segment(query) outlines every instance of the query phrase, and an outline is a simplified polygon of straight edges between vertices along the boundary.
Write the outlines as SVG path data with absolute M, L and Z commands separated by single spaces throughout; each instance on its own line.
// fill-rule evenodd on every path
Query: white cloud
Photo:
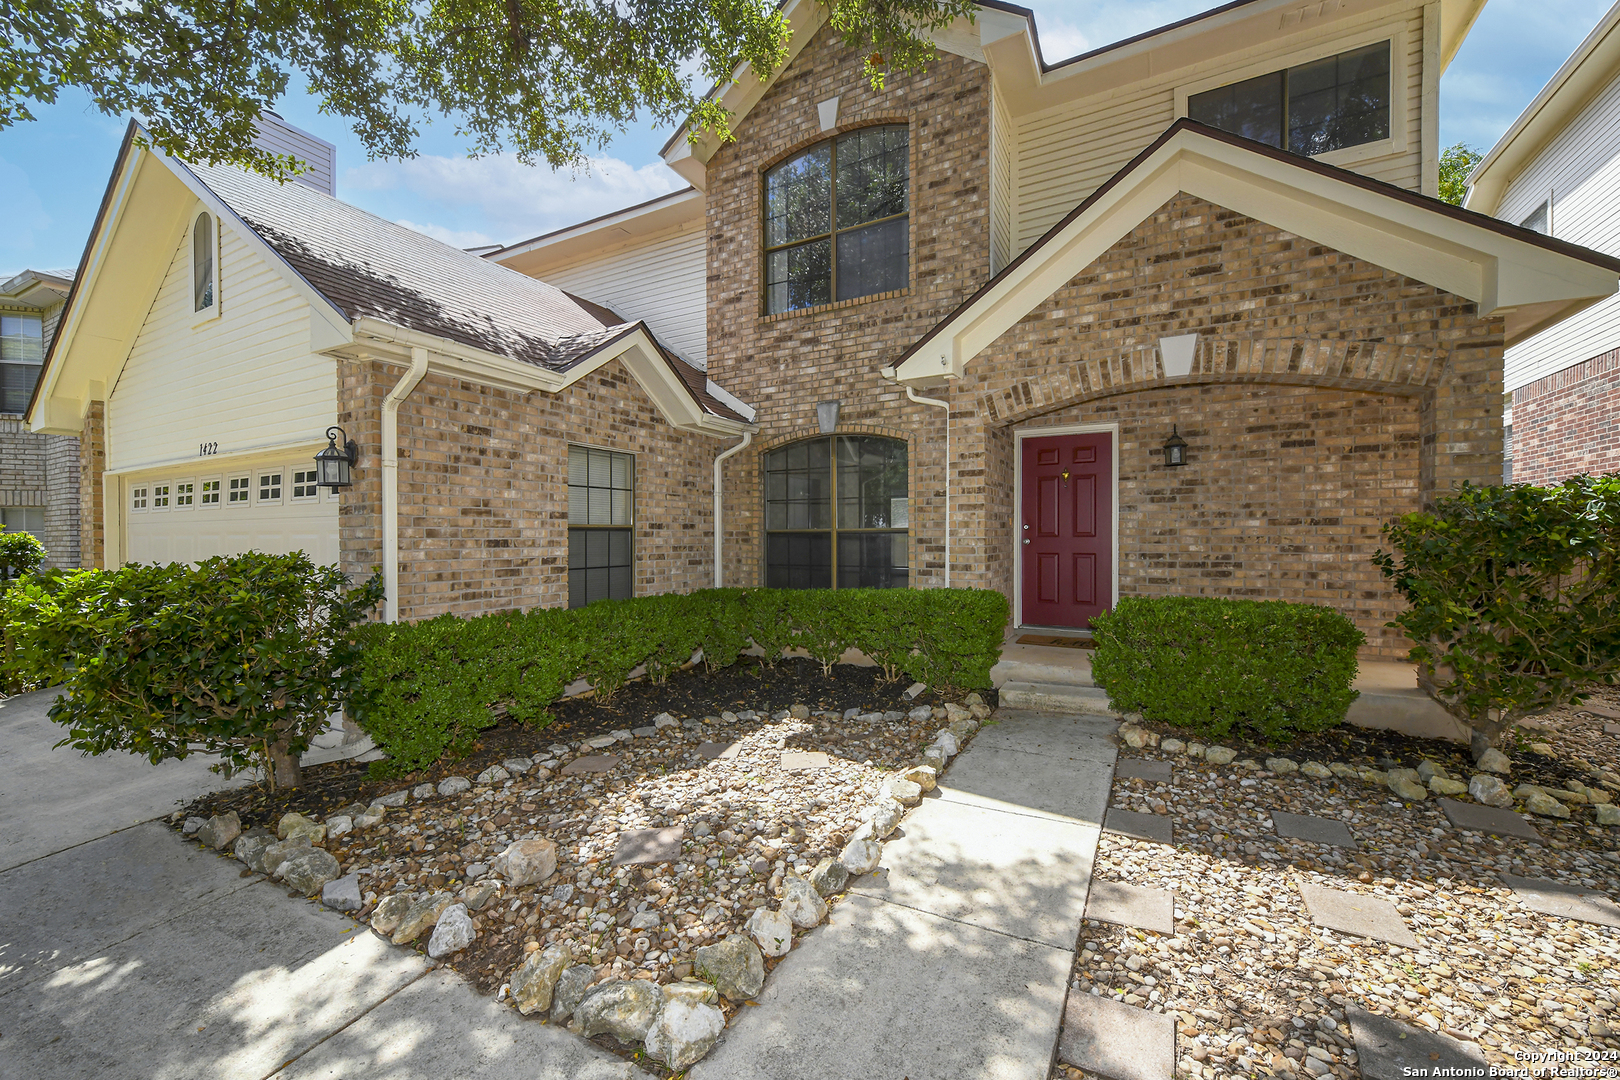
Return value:
M 344 171 L 342 181 L 347 189 L 371 194 L 364 202 L 375 211 L 390 216 L 416 230 L 461 247 L 497 241 L 509 243 L 657 197 L 684 185 L 660 160 L 637 168 L 617 158 L 596 158 L 574 173 L 526 166 L 507 154 L 482 158 L 426 156 L 399 162 L 373 162 Z
M 1037 21 L 1037 29 L 1043 58 L 1050 64 L 1084 53 L 1091 48 L 1090 39 L 1077 27 L 1062 18 L 1049 18 Z
M 465 249 L 481 247 L 496 243 L 493 239 L 479 231 L 453 230 L 431 224 L 421 224 L 402 218 L 395 222 L 405 228 L 421 233 L 450 246 Z

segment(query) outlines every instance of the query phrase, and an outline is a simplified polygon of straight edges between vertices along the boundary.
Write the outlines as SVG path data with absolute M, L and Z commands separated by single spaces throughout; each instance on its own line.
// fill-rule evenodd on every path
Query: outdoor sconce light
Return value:
M 1175 467 L 1187 465 L 1186 453 L 1187 443 L 1177 432 L 1176 425 L 1173 425 L 1172 436 L 1163 443 L 1165 467 Z
M 820 434 L 832 434 L 837 426 L 840 409 L 840 401 L 833 400 L 829 401 L 818 402 L 816 406 Z
M 358 446 L 354 440 L 347 439 L 342 428 L 334 426 L 327 429 L 326 434 L 330 444 L 314 456 L 317 467 L 317 486 L 333 490 L 346 488 L 352 485 L 352 467 L 358 458 Z M 339 438 L 344 440 L 342 447 L 338 445 Z

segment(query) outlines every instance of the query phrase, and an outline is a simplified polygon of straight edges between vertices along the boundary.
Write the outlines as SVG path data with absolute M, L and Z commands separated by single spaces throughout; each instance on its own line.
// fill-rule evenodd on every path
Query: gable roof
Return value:
M 696 390 L 684 365 L 660 346 L 644 323 L 630 321 L 545 283 L 370 214 L 301 184 L 283 184 L 228 166 L 189 166 L 134 144 L 138 127 L 131 121 L 64 311 L 63 330 L 53 342 L 28 412 L 32 430 L 76 434 L 90 401 L 102 399 L 113 384 L 155 295 L 158 281 L 199 200 L 215 213 L 236 222 L 243 237 L 312 305 L 311 349 L 318 352 L 343 350 L 363 340 L 386 351 L 428 349 L 434 367 L 495 386 L 556 393 L 612 359 L 622 359 L 672 426 L 713 435 L 738 434 L 751 420 L 752 410 L 704 379 Z M 109 265 L 115 286 L 99 301 L 96 282 Z
M 1503 312 L 1510 345 L 1615 292 L 1620 282 L 1620 259 L 1546 236 L 1342 169 L 1184 119 L 1178 121 L 972 296 L 903 353 L 891 370 L 902 381 L 923 384 L 960 376 L 971 359 L 1180 191 L 1193 195 L 1476 302 L 1484 314 Z
M 1620 2 L 1609 8 L 1593 29 L 1491 149 L 1472 169 L 1468 178 L 1469 191 L 1463 205 L 1484 214 L 1497 214 L 1502 197 L 1513 180 L 1574 120 L 1584 106 L 1620 73 Z

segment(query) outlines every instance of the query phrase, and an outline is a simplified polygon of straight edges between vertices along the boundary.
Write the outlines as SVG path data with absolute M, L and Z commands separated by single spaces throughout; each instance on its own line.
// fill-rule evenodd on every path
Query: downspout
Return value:
M 945 457 L 944 468 L 945 512 L 945 564 L 944 587 L 951 588 L 951 519 L 950 448 L 950 430 L 949 403 L 944 400 L 926 397 L 917 394 L 913 387 L 907 383 L 905 389 L 908 399 L 915 403 L 945 409 Z
M 385 398 L 382 407 L 382 495 L 383 569 L 386 590 L 384 621 L 390 623 L 398 621 L 399 610 L 398 495 L 398 409 L 425 376 L 429 367 L 428 352 L 425 348 L 412 347 L 410 367 Z
M 754 432 L 750 430 L 745 432 L 740 442 L 716 456 L 713 463 L 713 493 L 714 551 L 713 582 L 715 589 L 723 586 L 722 556 L 722 524 L 723 510 L 722 465 L 726 459 L 738 453 L 750 445 Z

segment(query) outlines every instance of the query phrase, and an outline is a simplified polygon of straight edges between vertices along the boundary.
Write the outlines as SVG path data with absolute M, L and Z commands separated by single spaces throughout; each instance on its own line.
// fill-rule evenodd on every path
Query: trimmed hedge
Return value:
M 711 672 L 731 665 L 754 642 L 773 665 L 787 648 L 804 648 L 828 670 L 849 647 L 863 651 L 891 678 L 907 677 L 933 686 L 964 690 L 990 686 L 989 671 L 998 658 L 1009 612 L 1004 595 L 987 590 L 821 590 L 719 589 L 595 603 L 579 609 L 538 609 L 465 618 L 447 615 L 416 623 L 373 624 L 359 631 L 365 656 L 360 689 L 351 702 L 352 715 L 389 757 L 373 766 L 380 773 L 412 771 L 471 751 L 480 731 L 496 722 L 491 707 L 504 704 L 508 715 L 527 723 L 549 721 L 549 708 L 569 683 L 583 676 L 606 701 L 636 667 L 645 664 L 649 678 L 659 682 L 689 662 L 698 649 Z
M 1113 611 L 1092 620 L 1095 645 L 1093 680 L 1107 691 L 1114 708 L 1218 738 L 1236 733 L 1275 744 L 1340 723 L 1358 693 L 1350 688 L 1357 671 L 1356 653 L 1365 636 L 1342 613 L 1309 604 L 1196 597 L 1122 599 Z

